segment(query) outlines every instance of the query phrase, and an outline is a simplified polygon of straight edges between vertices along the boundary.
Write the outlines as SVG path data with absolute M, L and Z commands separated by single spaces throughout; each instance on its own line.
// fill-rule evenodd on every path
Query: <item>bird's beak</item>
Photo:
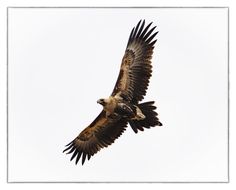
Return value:
M 97 99 L 97 103 L 101 104 L 103 107 L 105 104 L 105 103 L 103 99 L 99 99 L 98 101 Z

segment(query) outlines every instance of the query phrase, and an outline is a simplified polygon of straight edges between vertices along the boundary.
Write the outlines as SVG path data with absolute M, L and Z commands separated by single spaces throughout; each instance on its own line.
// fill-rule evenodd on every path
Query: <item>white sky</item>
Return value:
M 15 181 L 227 181 L 227 9 L 10 9 L 9 14 L 9 181 Z M 64 145 L 68 143 L 97 116 L 101 109 L 96 100 L 110 95 L 118 75 L 120 64 L 131 29 L 139 20 L 145 18 L 147 22 L 153 22 L 159 32 L 153 59 L 153 75 L 145 100 L 155 100 L 158 108 L 159 117 L 164 126 L 160 128 L 152 128 L 142 133 L 134 134 L 130 128 L 110 147 L 102 150 L 82 166 L 69 161 L 70 156 L 63 154 Z

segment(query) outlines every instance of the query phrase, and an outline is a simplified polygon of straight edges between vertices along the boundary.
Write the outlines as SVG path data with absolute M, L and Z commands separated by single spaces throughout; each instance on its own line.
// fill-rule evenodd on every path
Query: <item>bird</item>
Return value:
M 158 32 L 159 31 L 155 31 L 156 26 L 152 27 L 153 22 L 150 22 L 147 26 L 145 23 L 145 19 L 138 21 L 136 26 L 132 28 L 121 64 L 119 74 L 114 88 L 111 94 L 108 98 L 102 98 L 97 100 L 97 103 L 102 105 L 103 109 L 100 113 L 90 125 L 80 132 L 78 136 L 68 144 L 63 152 L 65 152 L 72 155 L 70 161 L 75 160 L 75 164 L 77 164 L 81 157 L 83 166 L 86 159 L 88 160 L 103 148 L 112 144 L 118 138 L 122 135 L 129 125 L 136 134 L 139 131 L 144 131 L 144 128 L 149 128 L 157 126 L 162 126 L 162 124 L 159 120 L 157 112 L 155 111 L 157 107 L 154 105 L 155 101 L 150 101 L 141 103 L 145 96 L 149 85 L 150 78 L 152 74 L 152 66 L 151 61 L 153 54 L 154 46 L 157 40 L 155 38 Z

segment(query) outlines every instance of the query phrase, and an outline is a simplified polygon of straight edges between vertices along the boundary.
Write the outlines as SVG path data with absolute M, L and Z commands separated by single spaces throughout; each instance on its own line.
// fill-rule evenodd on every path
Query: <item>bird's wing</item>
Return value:
M 72 142 L 67 145 L 66 144 L 67 148 L 62 152 L 68 151 L 67 154 L 72 154 L 71 160 L 76 159 L 75 163 L 77 164 L 81 156 L 82 158 L 82 163 L 83 165 L 87 157 L 88 161 L 92 155 L 93 156 L 96 153 L 102 148 L 106 147 L 114 142 L 125 130 L 127 126 L 127 121 L 119 117 L 113 118 L 106 117 L 106 115 L 105 111 L 102 111 L 93 122 L 78 135 Z
M 156 40 L 153 40 L 158 32 L 154 32 L 155 26 L 149 29 L 152 23 L 148 24 L 145 28 L 145 20 L 142 21 L 140 20 L 136 27 L 133 28 L 130 35 L 126 49 L 125 53 L 122 60 L 120 71 L 116 84 L 112 93 L 112 96 L 120 95 L 122 97 L 133 103 L 136 103 L 144 98 L 148 86 L 152 71 L 151 59 L 152 57 L 154 46 Z

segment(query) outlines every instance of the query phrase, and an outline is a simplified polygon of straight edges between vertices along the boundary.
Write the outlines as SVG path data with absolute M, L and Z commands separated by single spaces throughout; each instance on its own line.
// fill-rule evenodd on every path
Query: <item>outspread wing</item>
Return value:
M 120 96 L 133 103 L 136 103 L 144 98 L 147 88 L 149 84 L 149 80 L 151 76 L 152 70 L 151 60 L 153 52 L 155 42 L 154 38 L 158 32 L 154 32 L 155 26 L 149 30 L 152 23 L 148 24 L 145 28 L 145 19 L 142 23 L 140 20 L 136 27 L 133 28 L 130 35 L 124 56 L 123 57 L 119 75 L 116 84 L 112 93 L 112 96 L 120 95 Z
M 106 111 L 102 111 L 95 120 L 76 137 L 72 142 L 67 145 L 66 144 L 67 148 L 62 152 L 68 151 L 67 154 L 72 154 L 71 160 L 76 159 L 75 163 L 77 164 L 80 158 L 82 157 L 82 163 L 83 165 L 87 157 L 88 160 L 96 153 L 102 148 L 106 147 L 114 142 L 125 130 L 127 126 L 127 121 L 119 117 L 113 118 L 107 118 L 105 112 Z

